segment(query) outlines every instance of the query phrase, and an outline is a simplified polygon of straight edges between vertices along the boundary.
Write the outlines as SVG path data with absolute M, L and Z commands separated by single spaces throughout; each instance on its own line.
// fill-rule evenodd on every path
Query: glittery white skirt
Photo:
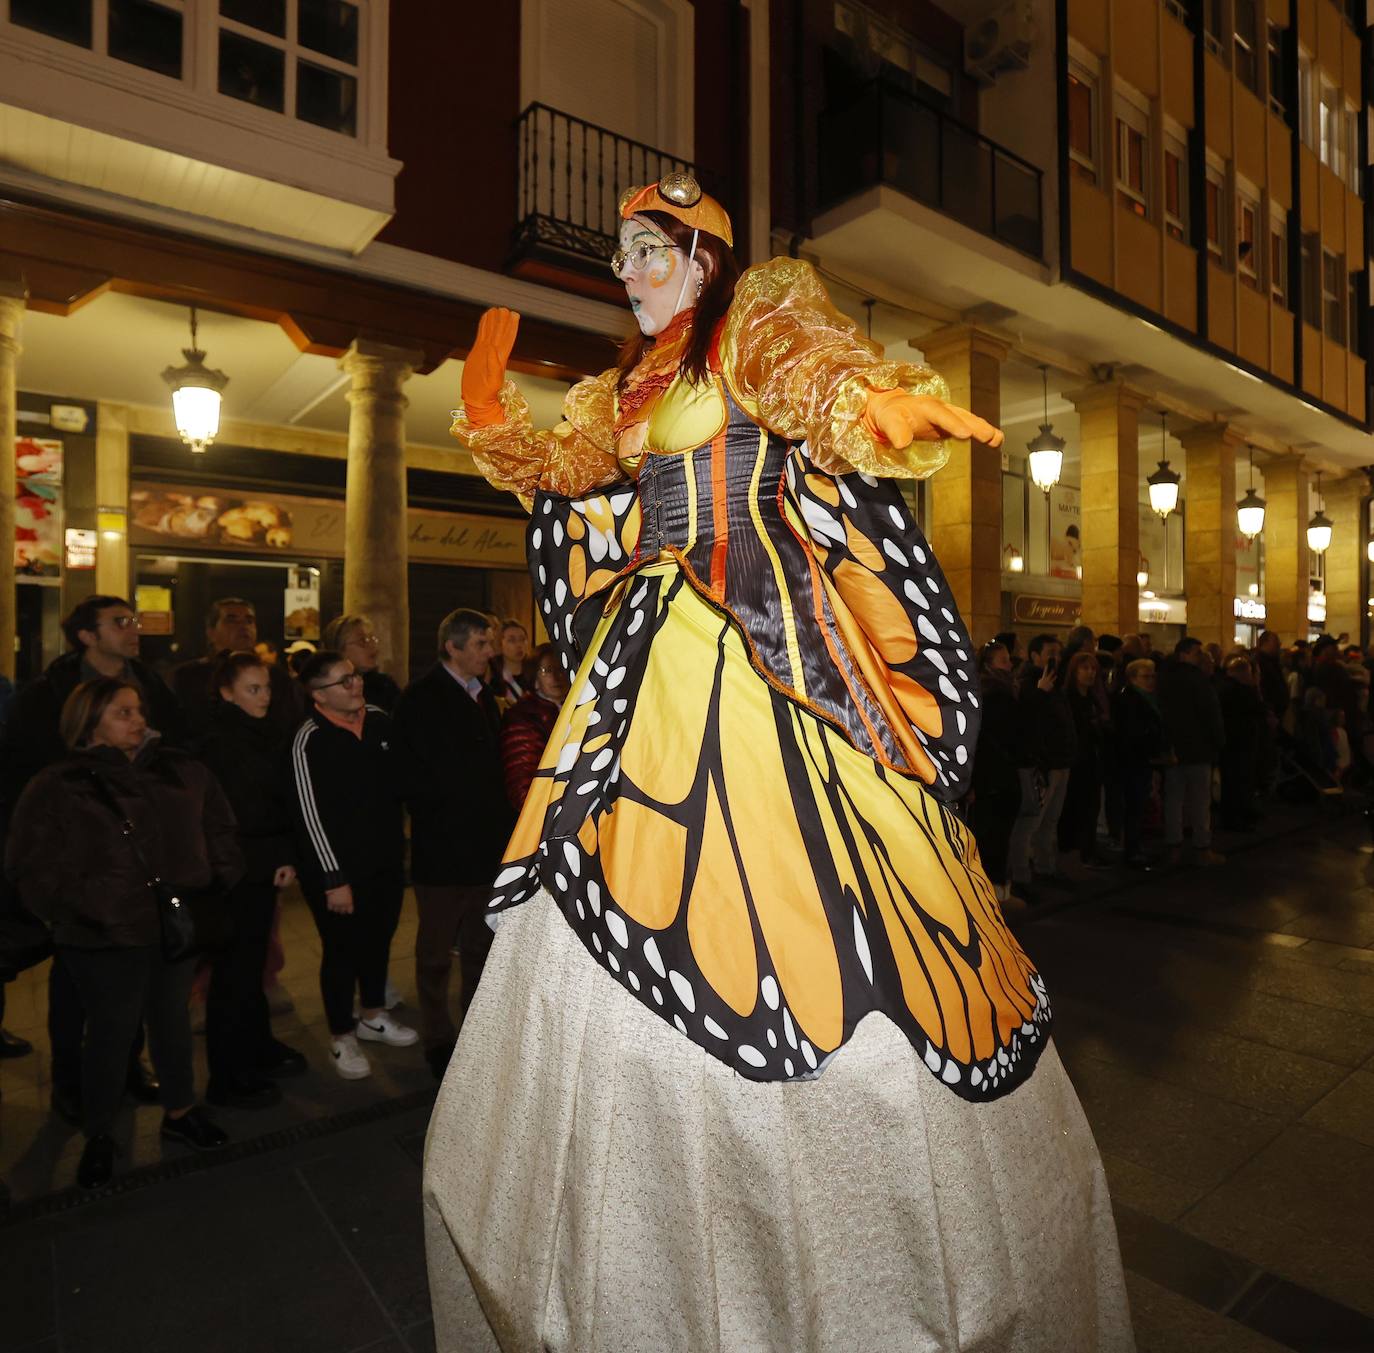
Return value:
M 437 1103 L 427 1141 L 424 1186 L 430 1288 L 439 1353 L 755 1353 L 822 1353 L 863 1348 L 1001 1353 L 1124 1353 L 1134 1345 L 1107 1186 L 1089 1127 L 1052 1045 L 1029 1081 L 1005 1098 L 977 1106 L 956 1097 L 931 1076 L 902 1034 L 880 1014 L 870 1015 L 817 1081 L 757 1084 L 700 1050 L 684 1059 L 681 1036 L 632 998 L 592 960 L 545 892 L 505 916 Z

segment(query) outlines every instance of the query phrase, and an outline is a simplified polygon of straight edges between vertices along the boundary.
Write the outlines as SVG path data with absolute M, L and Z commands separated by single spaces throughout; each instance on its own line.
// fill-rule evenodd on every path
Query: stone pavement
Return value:
M 1233 858 L 1216 870 L 1094 875 L 1014 924 L 1046 976 L 1056 1015 L 1056 1037 L 1107 1163 L 1142 1353 L 1367 1353 L 1374 1348 L 1374 895 L 1364 877 L 1373 858 L 1363 820 L 1322 810 L 1276 813 L 1262 837 L 1219 843 Z M 324 1069 L 291 1086 L 282 1110 L 222 1116 L 239 1140 L 220 1160 L 159 1151 L 153 1109 L 131 1115 L 134 1169 L 109 1196 L 84 1200 L 68 1189 L 77 1145 L 45 1120 L 42 1053 L 5 1065 L 0 1117 L 0 1169 L 13 1185 L 17 1203 L 0 1226 L 0 1348 L 7 1353 L 159 1353 L 191 1347 L 198 1353 L 403 1353 L 432 1347 L 419 1216 L 419 1161 L 432 1084 L 415 1050 L 392 1051 L 371 1081 L 345 1085 Z M 318 1061 L 322 1042 L 307 916 L 289 916 L 287 982 L 298 1008 L 282 1031 Z M 408 996 L 413 908 L 409 906 L 392 971 Z M 40 1037 L 36 1017 L 18 1031 Z

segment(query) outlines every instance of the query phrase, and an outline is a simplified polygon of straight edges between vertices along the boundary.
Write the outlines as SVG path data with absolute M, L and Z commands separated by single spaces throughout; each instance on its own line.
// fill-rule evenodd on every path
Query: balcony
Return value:
M 509 268 L 516 275 L 614 299 L 623 299 L 623 290 L 609 274 L 609 258 L 617 246 L 619 223 L 617 206 L 624 189 L 657 181 L 668 172 L 686 170 L 696 173 L 707 191 L 717 193 L 716 186 L 685 160 L 538 102 L 526 108 L 516 123 L 519 164 L 518 205 Z
M 847 105 L 821 113 L 818 131 L 819 167 L 819 208 L 822 213 L 873 187 L 885 186 L 1037 261 L 1043 258 L 1042 170 L 961 122 L 906 92 L 873 80 Z

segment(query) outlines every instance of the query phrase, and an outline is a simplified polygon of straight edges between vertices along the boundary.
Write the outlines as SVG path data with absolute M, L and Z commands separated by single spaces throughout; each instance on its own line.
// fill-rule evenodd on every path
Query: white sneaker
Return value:
M 342 1078 L 348 1080 L 357 1080 L 369 1077 L 372 1069 L 369 1061 L 360 1048 L 355 1034 L 346 1034 L 332 1039 L 332 1053 L 337 1074 Z
M 390 1015 L 384 1011 L 372 1020 L 360 1019 L 357 1026 L 357 1037 L 365 1041 L 375 1041 L 398 1047 L 413 1046 L 418 1040 L 419 1036 L 416 1030 L 398 1022 Z
M 403 1003 L 403 998 L 398 989 L 389 980 L 385 986 L 384 1008 L 388 1011 L 394 1010 L 399 1005 Z

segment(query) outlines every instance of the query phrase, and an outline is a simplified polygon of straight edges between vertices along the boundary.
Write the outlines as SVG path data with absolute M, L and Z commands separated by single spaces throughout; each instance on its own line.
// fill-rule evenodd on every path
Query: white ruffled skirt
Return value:
M 1128 1353 L 1134 1346 L 1113 1219 L 1101 1163 L 1079 1103 L 1052 1045 L 1025 1086 L 990 1104 L 962 1101 L 933 1077 L 902 1034 L 881 1015 L 870 1015 L 816 1081 L 752 1083 L 696 1048 L 638 1002 L 595 963 L 545 892 L 505 915 L 430 1122 L 424 1180 L 429 1276 L 440 1353 L 828 1353 L 862 1348 L 977 1353 Z

